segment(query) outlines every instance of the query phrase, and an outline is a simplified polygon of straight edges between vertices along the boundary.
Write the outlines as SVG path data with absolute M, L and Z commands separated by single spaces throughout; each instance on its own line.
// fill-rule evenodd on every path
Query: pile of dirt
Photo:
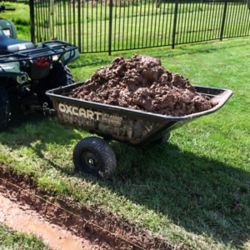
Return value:
M 196 92 L 187 79 L 178 74 L 172 73 L 164 69 L 159 59 L 146 56 L 135 55 L 130 59 L 125 59 L 121 57 L 116 58 L 110 67 L 105 67 L 101 68 L 83 85 L 73 90 L 70 94 L 71 97 L 97 102 L 114 105 L 161 114 L 179 116 L 211 109 L 214 105 L 208 97 L 202 96 Z

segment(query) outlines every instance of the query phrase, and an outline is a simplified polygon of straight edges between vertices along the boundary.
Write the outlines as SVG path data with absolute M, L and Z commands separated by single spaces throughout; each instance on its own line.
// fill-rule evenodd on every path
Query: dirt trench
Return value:
M 35 184 L 29 176 L 16 174 L 4 165 L 0 165 L 0 204 L 0 210 L 2 208 L 0 215 L 0 222 L 5 220 L 6 224 L 15 229 L 22 231 L 25 227 L 28 232 L 32 232 L 43 239 L 53 249 L 70 249 L 62 247 L 71 244 L 75 244 L 73 249 L 144 249 L 162 249 L 166 250 L 179 249 L 187 249 L 187 246 L 175 246 L 162 238 L 153 236 L 152 234 L 126 221 L 111 214 L 107 214 L 95 207 L 90 208 L 82 207 L 77 203 L 70 199 L 60 198 L 53 196 L 38 189 Z M 33 222 L 24 224 L 22 216 L 28 216 L 26 219 Z M 49 234 L 54 235 L 53 241 L 49 242 Z M 19 223 L 14 222 L 19 219 Z M 45 227 L 49 231 L 47 233 Z
M 79 250 L 90 249 L 94 246 L 89 241 L 82 238 L 76 236 L 69 231 L 47 221 L 42 217 L 35 211 L 30 208 L 27 204 L 21 204 L 14 200 L 12 194 L 9 198 L 7 194 L 6 196 L 6 191 L 3 186 L 0 186 L 0 223 L 3 224 L 16 231 L 29 234 L 32 234 L 40 238 L 50 249 L 59 250 L 66 250 L 70 249 Z

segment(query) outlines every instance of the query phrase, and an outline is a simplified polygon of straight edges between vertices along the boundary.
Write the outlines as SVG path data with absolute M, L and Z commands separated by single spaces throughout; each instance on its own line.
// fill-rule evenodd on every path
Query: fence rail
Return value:
M 227 38 L 246 36 L 250 35 L 250 12 L 247 7 L 247 0 L 170 0 L 30 0 L 31 28 L 31 33 L 33 40 L 37 42 L 52 39 L 61 39 L 76 44 L 82 53 L 107 52 L 145 48 L 164 46 L 170 46 L 175 47 L 175 45 Z

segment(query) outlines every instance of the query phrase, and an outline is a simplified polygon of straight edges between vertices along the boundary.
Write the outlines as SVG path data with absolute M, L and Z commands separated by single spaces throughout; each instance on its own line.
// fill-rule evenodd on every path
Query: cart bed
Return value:
M 58 118 L 61 122 L 85 129 L 86 130 L 104 137 L 134 144 L 138 144 L 147 143 L 158 139 L 164 134 L 178 125 L 180 125 L 195 118 L 212 113 L 220 109 L 232 95 L 232 91 L 230 90 L 219 88 L 198 86 L 194 86 L 198 93 L 213 98 L 217 103 L 213 108 L 205 111 L 182 116 L 170 116 L 153 113 L 116 106 L 83 100 L 70 97 L 68 95 L 72 90 L 83 84 L 83 82 L 51 90 L 46 93 L 50 98 L 57 113 Z

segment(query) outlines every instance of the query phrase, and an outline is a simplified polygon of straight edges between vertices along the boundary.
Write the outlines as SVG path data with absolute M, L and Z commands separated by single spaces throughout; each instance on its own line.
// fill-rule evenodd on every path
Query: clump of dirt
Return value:
M 160 60 L 152 57 L 136 55 L 129 59 L 125 59 L 121 57 L 116 58 L 110 67 L 105 67 L 101 68 L 83 85 L 73 90 L 70 94 L 71 97 L 97 102 L 125 107 L 140 110 L 167 115 L 180 116 L 207 110 L 213 107 L 214 103 L 210 101 L 208 97 L 202 96 L 192 86 L 187 79 L 180 75 L 169 72 L 162 66 Z

